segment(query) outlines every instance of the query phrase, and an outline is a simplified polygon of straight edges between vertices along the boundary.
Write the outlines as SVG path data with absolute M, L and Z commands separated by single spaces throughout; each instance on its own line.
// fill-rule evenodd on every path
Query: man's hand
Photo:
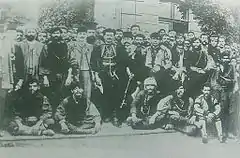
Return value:
M 207 73 L 203 70 L 201 69 L 200 69 L 199 68 L 198 73 L 203 74 Z
M 132 114 L 132 121 L 133 123 L 137 123 L 139 120 L 136 115 L 137 114 Z
M 70 85 L 72 81 L 72 77 L 70 76 L 68 76 L 65 83 L 65 86 L 69 86 Z
M 95 78 L 96 79 L 96 83 L 97 85 L 101 85 L 101 83 L 102 83 L 100 78 L 97 74 Z
M 207 121 L 210 122 L 212 122 L 215 116 L 213 113 L 209 113 L 207 117 Z
M 189 124 L 195 124 L 196 118 L 196 116 L 192 116 L 189 120 Z
M 50 85 L 49 81 L 47 77 L 48 76 L 44 76 L 44 80 L 43 81 L 44 87 L 49 87 Z
M 99 122 L 98 121 L 95 125 L 95 129 L 94 133 L 98 133 L 101 129 L 101 123 Z
M 155 115 L 154 115 L 150 117 L 149 122 L 150 125 L 155 123 L 156 117 Z
M 22 78 L 21 80 L 20 78 L 19 80 L 15 87 L 15 91 L 16 91 L 22 88 L 23 82 Z
M 69 129 L 65 122 L 63 122 L 60 124 L 61 128 L 61 132 L 65 134 L 69 133 L 70 130 Z

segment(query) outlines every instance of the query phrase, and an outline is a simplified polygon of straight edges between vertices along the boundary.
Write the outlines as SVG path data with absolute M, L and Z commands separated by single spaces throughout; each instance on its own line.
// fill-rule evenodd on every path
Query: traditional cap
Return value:
M 154 38 L 159 39 L 159 34 L 156 32 L 155 32 L 151 34 L 150 37 L 150 38 Z
M 157 86 L 157 83 L 155 79 L 156 78 L 150 77 L 146 78 L 144 81 L 144 85 L 152 85 Z

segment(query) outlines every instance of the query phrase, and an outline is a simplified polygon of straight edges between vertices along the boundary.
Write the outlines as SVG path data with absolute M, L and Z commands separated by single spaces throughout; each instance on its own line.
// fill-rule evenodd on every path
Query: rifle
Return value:
M 126 88 L 124 92 L 124 95 L 120 108 L 121 109 L 128 104 L 126 103 L 127 97 L 127 93 L 129 89 L 130 84 L 133 78 L 133 76 L 129 77 Z

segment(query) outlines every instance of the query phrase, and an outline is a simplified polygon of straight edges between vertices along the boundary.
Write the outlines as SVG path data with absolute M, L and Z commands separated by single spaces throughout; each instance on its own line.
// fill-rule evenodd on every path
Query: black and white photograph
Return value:
M 0 0 L 0 158 L 153 158 L 218 158 L 237 157 L 240 153 L 240 0 Z

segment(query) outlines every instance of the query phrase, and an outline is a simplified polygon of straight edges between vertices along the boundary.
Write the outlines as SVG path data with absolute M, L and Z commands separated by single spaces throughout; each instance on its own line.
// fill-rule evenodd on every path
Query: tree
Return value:
M 48 3 L 47 6 L 42 6 L 41 11 L 39 19 L 39 25 L 42 26 L 47 22 L 51 21 L 53 24 L 57 26 L 62 25 L 69 27 L 71 27 L 75 24 L 77 24 L 85 22 L 93 22 L 94 20 L 94 16 L 93 12 L 94 8 L 94 0 L 58 0 L 51 3 Z
M 178 8 L 179 10 L 182 14 L 182 18 L 185 18 L 186 13 L 190 10 L 191 10 L 194 16 L 194 19 L 198 21 L 198 25 L 200 26 L 201 31 L 210 34 L 220 34 L 229 37 L 231 36 L 233 29 L 233 25 L 229 19 L 231 19 L 231 14 L 228 9 L 221 7 L 218 3 L 214 3 L 210 0 L 184 0 L 186 1 L 181 1 L 179 6 Z

